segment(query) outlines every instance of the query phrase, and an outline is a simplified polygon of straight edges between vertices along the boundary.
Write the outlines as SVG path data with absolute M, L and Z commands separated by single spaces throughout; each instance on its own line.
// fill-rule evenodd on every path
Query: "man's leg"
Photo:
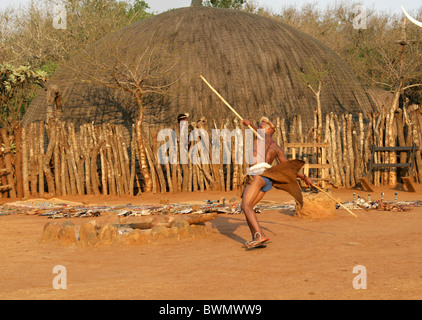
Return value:
M 265 181 L 262 177 L 258 176 L 254 176 L 254 177 L 250 184 L 247 185 L 244 191 L 242 199 L 241 208 L 245 214 L 248 225 L 251 231 L 253 240 L 259 240 L 259 237 L 265 238 L 264 232 L 259 224 L 256 214 L 253 209 L 253 206 L 257 203 L 256 199 L 262 199 L 264 192 L 260 191 L 265 185 Z M 256 234 L 258 239 L 255 238 Z
M 258 194 L 253 202 L 252 208 L 255 208 L 256 204 L 262 199 L 266 192 L 260 190 Z M 254 210 L 255 212 L 255 209 Z

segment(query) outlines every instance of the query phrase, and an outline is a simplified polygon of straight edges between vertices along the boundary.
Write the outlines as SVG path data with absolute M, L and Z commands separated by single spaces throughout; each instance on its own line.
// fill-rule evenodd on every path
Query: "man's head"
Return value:
M 188 121 L 189 113 L 181 113 L 183 114 L 179 114 L 177 118 L 178 123 L 180 123 L 182 121 Z
M 196 126 L 198 128 L 202 128 L 206 125 L 207 121 L 205 117 L 201 117 L 198 121 L 197 119 Z
M 275 132 L 276 128 L 274 123 L 266 117 L 265 116 L 260 119 L 259 129 L 265 130 L 265 134 L 267 134 L 271 135 Z

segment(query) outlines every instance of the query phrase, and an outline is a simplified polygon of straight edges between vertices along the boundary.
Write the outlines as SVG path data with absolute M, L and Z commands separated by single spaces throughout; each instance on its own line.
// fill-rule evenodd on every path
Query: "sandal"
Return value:
M 257 233 L 259 236 L 259 242 L 258 240 L 252 240 L 245 243 L 242 247 L 242 248 L 249 249 L 264 247 L 267 246 L 265 245 L 271 241 L 269 237 L 267 237 L 264 239 L 262 239 L 261 234 L 258 232 L 256 232 L 254 238 L 256 239 L 257 237 Z

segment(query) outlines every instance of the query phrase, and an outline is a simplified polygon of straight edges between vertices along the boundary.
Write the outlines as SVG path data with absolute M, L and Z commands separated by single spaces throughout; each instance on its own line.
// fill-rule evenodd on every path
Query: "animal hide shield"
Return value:
M 285 162 L 283 162 L 275 166 L 264 171 L 261 176 L 271 179 L 274 187 L 285 191 L 292 195 L 300 206 L 300 210 L 303 206 L 303 198 L 301 190 L 299 185 L 297 181 L 297 174 L 304 164 L 304 161 L 295 159 Z

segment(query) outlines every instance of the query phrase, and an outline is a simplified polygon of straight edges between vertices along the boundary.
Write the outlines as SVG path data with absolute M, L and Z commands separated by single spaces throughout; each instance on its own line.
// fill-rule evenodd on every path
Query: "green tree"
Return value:
M 14 128 L 18 126 L 26 109 L 34 97 L 37 85 L 41 86 L 45 89 L 44 83 L 47 79 L 47 73 L 40 70 L 35 70 L 29 66 L 23 66 L 15 67 L 9 64 L 0 65 L 0 125 L 5 128 L 11 133 Z
M 216 7 L 225 8 L 237 9 L 241 9 L 246 2 L 246 0 L 209 0 L 205 1 L 205 3 L 206 6 Z
M 136 0 L 132 3 L 130 3 L 126 5 L 126 13 L 127 17 L 131 22 L 143 19 L 153 15 L 152 13 L 148 13 L 147 10 L 150 9 L 148 3 L 142 0 Z

